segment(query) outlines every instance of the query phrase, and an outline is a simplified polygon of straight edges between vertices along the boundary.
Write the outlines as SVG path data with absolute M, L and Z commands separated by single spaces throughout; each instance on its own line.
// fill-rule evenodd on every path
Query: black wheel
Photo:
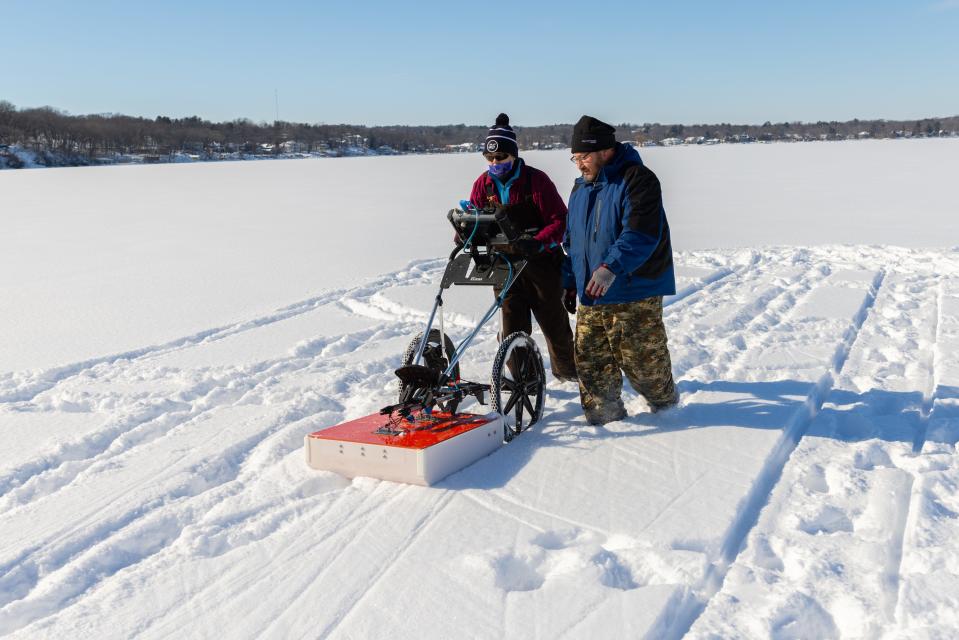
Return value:
M 445 371 L 449 363 L 448 358 L 452 356 L 455 347 L 448 334 L 444 336 L 446 358 L 440 348 L 440 333 L 438 329 L 431 329 L 421 363 L 426 366 L 441 371 Z M 422 332 L 413 338 L 404 355 L 402 363 L 403 366 L 412 364 L 423 336 Z M 459 403 L 457 400 L 437 404 L 438 408 L 443 412 L 455 413 Z M 398 394 L 398 401 L 403 402 L 407 400 L 406 396 L 409 390 L 408 385 L 401 382 Z M 451 373 L 452 378 L 457 381 L 460 377 L 460 368 L 458 362 Z
M 491 379 L 492 408 L 504 417 L 504 440 L 509 442 L 513 437 L 537 422 L 541 418 L 545 399 L 545 372 L 542 358 L 539 350 L 532 338 L 523 332 L 516 332 L 506 337 L 500 345 L 493 363 Z

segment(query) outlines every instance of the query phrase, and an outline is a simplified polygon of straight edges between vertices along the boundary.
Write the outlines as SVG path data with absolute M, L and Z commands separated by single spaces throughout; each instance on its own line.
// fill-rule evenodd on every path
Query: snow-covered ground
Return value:
M 603 429 L 584 424 L 575 386 L 551 381 L 545 418 L 533 431 L 431 489 L 311 471 L 303 461 L 302 435 L 376 410 L 393 397 L 399 356 L 425 320 L 451 238 L 444 212 L 463 196 L 483 163 L 471 155 L 3 172 L 0 176 L 0 518 L 0 634 L 15 637 L 549 638 L 562 637 L 955 637 L 959 630 L 959 269 L 959 209 L 951 182 L 959 141 L 930 140 L 643 150 L 646 161 L 662 178 L 679 266 L 679 294 L 667 300 L 665 315 L 683 404 L 669 413 L 650 415 L 642 399 L 627 393 L 628 419 Z M 447 297 L 447 329 L 460 338 L 488 305 L 487 291 L 453 289 Z M 486 378 L 497 345 L 492 324 L 468 352 L 463 377 Z M 575 171 L 563 152 L 528 153 L 567 192 Z

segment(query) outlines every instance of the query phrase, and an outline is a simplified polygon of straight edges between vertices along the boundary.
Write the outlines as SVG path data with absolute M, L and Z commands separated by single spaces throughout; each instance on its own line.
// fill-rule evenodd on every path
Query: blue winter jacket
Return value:
M 587 182 L 581 177 L 576 180 L 569 201 L 567 226 L 563 242 L 567 255 L 563 267 L 563 288 L 577 290 L 580 304 L 586 305 L 623 303 L 675 293 L 675 278 L 669 228 L 662 202 L 660 183 L 654 173 L 643 165 L 638 152 L 631 146 L 618 143 L 613 160 L 602 169 L 593 183 Z M 594 270 L 604 263 L 617 275 L 606 294 L 598 300 L 586 296 L 585 288 Z

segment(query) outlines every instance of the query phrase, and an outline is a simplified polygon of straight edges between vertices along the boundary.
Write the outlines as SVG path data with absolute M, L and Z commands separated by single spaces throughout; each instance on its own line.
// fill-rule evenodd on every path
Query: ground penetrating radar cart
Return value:
M 333 471 L 349 477 L 366 476 L 427 486 L 485 456 L 541 419 L 545 398 L 545 371 L 541 353 L 532 338 L 522 331 L 503 337 L 494 359 L 489 384 L 461 380 L 459 362 L 484 325 L 496 316 L 507 293 L 527 264 L 523 256 L 511 250 L 511 242 L 535 230 L 535 221 L 511 219 L 507 208 L 451 210 L 447 216 L 457 233 L 457 247 L 452 251 L 424 331 L 413 338 L 396 373 L 400 383 L 397 402 L 382 408 L 380 412 L 309 434 L 304 438 L 307 463 L 313 468 Z M 494 302 L 470 334 L 456 346 L 443 329 L 443 292 L 452 285 L 493 286 L 498 292 Z M 456 412 L 461 402 L 471 396 L 484 406 L 489 394 L 492 411 L 484 415 Z

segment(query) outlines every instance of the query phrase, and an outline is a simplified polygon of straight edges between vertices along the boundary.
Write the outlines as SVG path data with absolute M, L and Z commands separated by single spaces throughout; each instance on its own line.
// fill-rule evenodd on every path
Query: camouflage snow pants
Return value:
M 624 418 L 626 413 L 621 396 L 623 371 L 634 389 L 652 405 L 666 405 L 673 402 L 676 394 L 662 313 L 662 296 L 626 303 L 578 307 L 575 341 L 575 356 L 580 385 L 581 401 L 587 420 L 592 424 L 600 424 Z

